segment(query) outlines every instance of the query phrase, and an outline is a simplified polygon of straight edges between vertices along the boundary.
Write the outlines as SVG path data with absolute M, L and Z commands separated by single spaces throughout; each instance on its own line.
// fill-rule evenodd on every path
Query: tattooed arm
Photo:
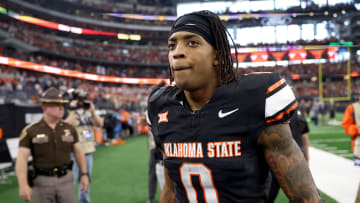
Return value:
M 262 147 L 264 151 L 264 156 L 267 162 L 277 179 L 279 184 L 291 202 L 295 202 L 318 203 L 321 198 L 318 193 L 308 166 L 300 149 L 292 137 L 290 128 L 288 124 L 278 124 L 267 127 L 262 133 L 259 138 L 259 143 Z
M 168 175 L 167 170 L 164 166 L 165 185 L 164 183 L 164 185 L 161 194 L 160 199 L 160 203 L 176 203 L 176 199 L 174 189 L 174 184 L 173 182 Z

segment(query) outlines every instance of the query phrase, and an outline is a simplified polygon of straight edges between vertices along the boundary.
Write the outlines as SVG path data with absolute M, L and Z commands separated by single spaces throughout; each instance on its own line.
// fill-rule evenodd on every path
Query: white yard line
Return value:
M 348 153 L 342 154 L 340 152 L 339 156 L 346 157 L 353 157 L 355 156 L 351 153 L 352 154 Z
M 342 135 L 344 134 L 344 130 L 340 130 L 337 128 L 335 129 L 313 129 L 311 132 L 311 134 L 333 134 Z
M 329 143 L 336 142 L 349 142 L 352 140 L 349 138 L 340 138 L 332 139 L 328 138 L 330 139 L 314 139 L 310 141 L 310 143 L 314 143 L 325 142 L 331 142 Z
M 313 147 L 310 147 L 310 169 L 314 178 L 316 184 L 318 188 L 329 196 L 334 199 L 340 203 L 353 203 L 359 186 L 360 180 L 360 167 L 355 167 L 353 161 Z

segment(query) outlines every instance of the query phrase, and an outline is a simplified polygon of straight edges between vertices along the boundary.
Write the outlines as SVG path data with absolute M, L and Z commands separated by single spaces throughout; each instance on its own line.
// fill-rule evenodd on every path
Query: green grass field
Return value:
M 319 127 L 315 127 L 312 122 L 309 122 L 310 128 L 310 135 L 309 133 L 310 145 L 312 146 L 332 153 L 352 160 L 353 159 L 353 155 L 351 151 L 351 137 L 345 134 L 343 128 L 339 125 L 330 125 L 322 126 L 320 121 Z M 340 122 L 342 120 L 343 114 L 336 114 L 336 120 Z
M 148 159 L 147 136 L 138 136 L 128 139 L 125 145 L 107 147 L 103 146 L 98 147 L 94 157 L 94 169 L 91 192 L 92 203 L 145 203 L 147 199 L 147 187 Z M 316 127 L 310 122 L 310 132 L 309 136 L 311 145 L 313 146 L 350 159 L 350 137 L 344 134 L 343 129 L 339 126 L 333 126 L 329 125 Z M 18 189 L 15 177 L 9 177 L 8 180 L 12 181 L 12 184 L 0 184 L 0 192 L 1 202 L 12 203 L 17 203 L 22 202 L 18 196 Z M 281 192 L 275 202 L 282 203 L 288 202 L 284 194 Z M 322 197 L 329 203 L 337 202 L 321 192 Z M 337 120 L 341 121 L 342 115 L 338 115 Z M 158 189 L 157 200 L 159 199 L 159 191 Z

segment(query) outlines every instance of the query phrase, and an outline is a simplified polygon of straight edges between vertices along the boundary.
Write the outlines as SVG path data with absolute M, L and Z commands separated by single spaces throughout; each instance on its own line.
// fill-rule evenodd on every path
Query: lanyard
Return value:
M 80 126 L 89 126 L 91 125 L 89 116 L 87 114 L 85 110 L 82 114 L 82 116 L 77 110 L 76 113 L 79 117 Z

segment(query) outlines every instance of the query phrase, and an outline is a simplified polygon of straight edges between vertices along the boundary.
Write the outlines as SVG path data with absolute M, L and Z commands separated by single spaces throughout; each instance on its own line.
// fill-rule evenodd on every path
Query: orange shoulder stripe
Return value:
M 283 78 L 277 82 L 269 87 L 267 90 L 266 94 L 268 94 L 273 91 L 280 86 L 286 82 L 287 81 Z
M 284 115 L 288 114 L 292 111 L 296 109 L 297 105 L 298 105 L 296 101 L 290 108 L 280 113 L 279 115 L 272 119 L 266 121 L 267 124 L 275 121 L 281 120 L 284 116 Z

